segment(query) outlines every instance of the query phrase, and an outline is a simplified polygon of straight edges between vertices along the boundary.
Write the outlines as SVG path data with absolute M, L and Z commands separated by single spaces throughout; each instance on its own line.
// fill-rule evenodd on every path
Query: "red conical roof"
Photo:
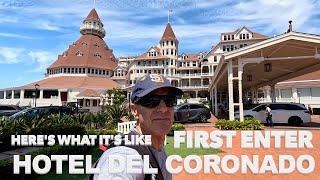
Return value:
M 94 7 L 88 15 L 86 19 L 87 20 L 96 20 L 101 22 L 101 21 Z
M 60 67 L 83 67 L 103 69 L 107 69 L 112 70 L 117 67 L 118 61 L 113 54 L 113 52 L 102 39 L 97 36 L 88 34 L 82 36 L 65 51 L 65 57 L 60 55 L 56 61 L 47 69 L 50 69 Z M 82 55 L 78 57 L 77 53 L 81 53 Z
M 171 27 L 170 23 L 168 23 L 166 27 L 162 37 L 161 40 L 161 41 L 166 40 L 174 40 L 178 41 Z

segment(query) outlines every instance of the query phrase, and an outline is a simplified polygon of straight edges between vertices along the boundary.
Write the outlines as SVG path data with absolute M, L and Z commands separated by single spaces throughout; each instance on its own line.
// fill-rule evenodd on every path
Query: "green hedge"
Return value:
M 79 125 L 56 125 L 54 126 L 50 126 L 37 128 L 31 129 L 31 131 L 27 134 L 32 135 L 78 135 L 82 135 L 86 134 L 86 132 L 85 128 Z M 17 149 L 22 147 L 15 146 L 11 146 L 11 136 L 12 134 L 16 134 L 15 130 L 11 130 L 11 129 L 6 131 L 0 135 L 0 141 L 3 143 L 0 143 L 0 152 L 2 152 Z
M 185 129 L 184 125 L 179 123 L 175 123 L 175 125 L 174 123 L 170 130 L 168 136 L 173 136 L 174 135 L 174 131 L 184 131 Z
M 253 118 L 245 118 L 243 122 L 242 123 L 239 119 L 233 120 L 228 120 L 222 119 L 218 120 L 215 126 L 219 129 L 222 130 L 259 130 L 263 129 L 264 126 L 261 124 L 260 120 L 257 120 Z

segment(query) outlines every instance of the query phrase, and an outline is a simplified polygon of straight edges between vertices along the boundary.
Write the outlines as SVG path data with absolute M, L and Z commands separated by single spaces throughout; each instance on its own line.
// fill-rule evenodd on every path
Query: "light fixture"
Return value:
M 247 79 L 248 81 L 252 81 L 252 75 L 247 75 Z
M 272 70 L 272 64 L 271 63 L 268 63 L 264 64 L 264 71 L 267 72 L 271 72 Z
M 38 90 L 40 87 L 40 85 L 39 84 L 35 84 L 35 95 L 34 93 L 35 102 L 33 103 L 35 103 L 34 107 L 36 107 L 37 94 Z

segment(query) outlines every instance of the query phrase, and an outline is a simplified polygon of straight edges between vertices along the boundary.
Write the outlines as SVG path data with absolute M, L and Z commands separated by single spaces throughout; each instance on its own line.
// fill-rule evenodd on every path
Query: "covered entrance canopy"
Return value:
M 229 119 L 234 119 L 234 107 L 239 105 L 240 120 L 243 120 L 243 91 L 248 91 L 255 92 L 258 88 L 269 85 L 273 90 L 276 83 L 308 73 L 320 70 L 320 36 L 316 35 L 297 32 L 289 32 L 252 45 L 224 54 L 221 58 L 219 64 L 210 84 L 209 89 L 213 102 L 215 115 L 218 115 L 217 98 L 217 91 L 223 91 L 228 92 L 229 114 Z M 273 92 L 273 101 L 275 100 Z

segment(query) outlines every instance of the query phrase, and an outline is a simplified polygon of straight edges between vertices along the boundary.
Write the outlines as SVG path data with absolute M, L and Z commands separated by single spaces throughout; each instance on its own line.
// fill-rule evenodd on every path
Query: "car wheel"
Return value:
M 301 118 L 296 116 L 292 116 L 294 117 L 290 117 L 288 121 L 288 124 L 292 126 L 300 126 L 302 122 Z
M 207 118 L 206 115 L 202 114 L 200 116 L 200 122 L 203 123 L 207 122 Z

